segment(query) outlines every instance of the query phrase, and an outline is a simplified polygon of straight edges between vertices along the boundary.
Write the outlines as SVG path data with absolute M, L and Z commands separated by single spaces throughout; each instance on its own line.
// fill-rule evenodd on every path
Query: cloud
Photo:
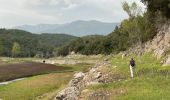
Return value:
M 70 22 L 76 20 L 97 20 L 109 22 L 119 22 L 127 17 L 126 13 L 123 11 L 121 3 L 124 1 L 131 3 L 134 1 L 139 2 L 137 3 L 143 6 L 140 2 L 140 0 L 90 0 L 0 0 L 0 27 L 5 27 L 21 25 L 26 24 L 34 24 L 47 23 L 51 24 L 62 23 Z

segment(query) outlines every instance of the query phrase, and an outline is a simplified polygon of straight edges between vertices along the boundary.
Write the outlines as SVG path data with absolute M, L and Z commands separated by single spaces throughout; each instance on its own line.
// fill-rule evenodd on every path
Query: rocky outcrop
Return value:
M 67 87 L 63 90 L 57 95 L 56 100 L 78 100 L 78 95 L 80 95 L 80 92 L 83 87 L 83 84 L 81 82 L 85 75 L 83 72 L 80 72 L 75 74 L 73 79 L 69 82 L 68 87 Z
M 85 87 L 89 85 L 98 84 L 109 82 L 109 78 L 107 77 L 110 77 L 112 73 L 113 72 L 109 72 L 110 68 L 112 67 L 110 63 L 108 61 L 109 58 L 108 58 L 103 61 L 99 63 L 98 63 L 92 68 L 87 72 L 86 73 L 80 72 L 75 74 L 73 79 L 69 82 L 68 86 L 57 95 L 55 99 L 58 100 L 78 100 L 79 98 L 79 96 Z M 110 78 L 110 82 L 113 82 L 112 78 Z M 107 82 L 106 80 L 107 78 Z
M 159 60 L 159 58 L 163 58 L 162 62 L 161 62 L 163 66 L 167 66 L 170 65 L 170 21 L 167 21 L 167 23 L 161 26 L 160 24 L 159 28 L 158 33 L 152 41 L 148 41 L 145 45 L 145 50 L 143 51 L 148 52 L 153 52 L 154 56 L 156 56 Z
M 141 45 L 142 46 L 136 45 L 128 50 L 124 52 L 121 52 L 122 56 L 122 60 L 123 58 L 123 57 L 127 55 L 136 54 L 140 56 L 144 53 L 149 52 L 153 53 L 154 56 L 158 58 L 158 59 L 163 58 L 163 61 L 162 59 L 161 64 L 165 66 L 170 65 L 170 20 L 166 22 L 166 23 L 158 25 L 157 35 L 151 40 Z
M 167 51 L 170 50 L 170 21 L 168 21 L 168 22 L 159 28 L 158 33 L 152 41 L 148 41 L 145 45 L 145 50 L 146 52 L 150 52 L 152 51 L 157 58 L 162 58 L 160 57 L 165 56 Z

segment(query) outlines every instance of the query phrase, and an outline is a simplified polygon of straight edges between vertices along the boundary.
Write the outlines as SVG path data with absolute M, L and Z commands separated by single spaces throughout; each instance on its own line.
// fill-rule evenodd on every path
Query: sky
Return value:
M 126 13 L 123 11 L 122 6 L 122 2 L 127 1 L 125 2 L 131 3 L 135 1 L 136 2 L 141 6 L 144 7 L 142 3 L 140 3 L 140 0 L 0 0 L 0 27 L 2 28 L 6 28 L 15 26 L 26 25 L 47 24 L 60 24 L 67 23 L 78 20 L 96 20 L 104 22 L 120 22 L 124 19 L 128 17 Z

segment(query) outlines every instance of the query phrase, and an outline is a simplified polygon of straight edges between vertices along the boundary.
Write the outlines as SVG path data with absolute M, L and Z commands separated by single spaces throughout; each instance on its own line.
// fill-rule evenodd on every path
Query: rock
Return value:
M 167 66 L 170 65 L 170 54 L 169 56 L 165 61 L 163 65 L 163 66 Z
M 74 78 L 77 78 L 75 79 L 80 78 L 82 79 L 85 75 L 83 72 L 78 72 L 80 73 L 76 73 L 74 76 Z
M 154 38 L 153 40 L 146 43 L 145 46 L 145 51 L 148 52 L 152 52 L 152 51 L 154 52 L 154 56 L 158 57 L 156 58 L 161 58 L 161 57 L 166 55 L 166 51 L 170 48 L 170 21 L 166 21 L 168 22 L 163 25 L 160 25 L 158 32 L 158 33 Z
M 85 74 L 82 72 L 78 72 L 80 73 L 76 73 L 74 76 L 74 77 L 69 83 L 68 87 L 64 89 L 64 90 L 60 92 L 56 98 L 56 100 L 78 100 L 78 96 L 80 93 L 80 88 L 81 88 L 83 84 L 79 85 L 81 84 L 79 84 L 82 79 L 84 78 Z
M 102 77 L 102 73 L 100 72 L 99 71 L 95 77 L 95 79 L 100 79 L 98 78 Z
M 73 86 L 77 86 L 80 81 L 84 78 L 85 74 L 83 72 L 79 72 L 79 73 L 74 74 L 74 78 L 69 82 L 69 86 L 72 87 Z
M 57 95 L 56 100 L 78 100 L 77 96 L 80 94 L 80 93 L 76 87 L 69 87 L 60 92 L 58 96 Z
M 93 67 L 90 71 L 90 73 L 92 73 L 96 72 L 96 69 L 94 68 Z
M 158 26 L 158 31 L 157 29 L 158 34 L 151 40 L 142 45 L 142 49 L 141 47 L 136 45 L 136 46 L 131 48 L 127 51 L 129 55 L 130 54 L 134 54 L 133 53 L 137 54 L 142 53 L 142 54 L 146 52 L 152 52 L 154 56 L 156 56 L 158 59 L 165 56 L 166 55 L 166 51 L 170 48 L 170 20 L 167 21 L 167 22 Z M 122 54 L 122 60 L 123 58 L 124 54 L 123 56 Z
M 100 81 L 104 75 L 102 74 L 104 74 L 102 70 L 104 68 L 109 68 L 106 66 L 111 66 L 108 61 L 103 61 L 99 63 L 98 63 L 89 71 L 85 73 L 81 72 L 74 74 L 74 78 L 70 81 L 67 88 L 66 88 L 57 95 L 55 99 L 58 100 L 76 100 L 80 99 L 78 98 L 83 90 L 86 86 L 91 85 L 102 84 L 98 81 Z
M 161 50 L 156 50 L 154 53 L 154 54 L 158 59 L 165 55 L 165 50 L 163 50 L 159 49 Z
M 81 81 L 78 79 L 72 79 L 69 83 L 70 88 L 71 87 L 74 86 L 78 86 L 76 85 Z

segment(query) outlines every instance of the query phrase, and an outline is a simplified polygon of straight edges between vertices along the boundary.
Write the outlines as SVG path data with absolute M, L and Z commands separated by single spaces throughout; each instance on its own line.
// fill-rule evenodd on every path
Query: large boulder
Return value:
M 75 87 L 69 87 L 60 92 L 56 98 L 56 100 L 78 100 L 77 94 L 78 96 L 80 94 L 79 90 Z

